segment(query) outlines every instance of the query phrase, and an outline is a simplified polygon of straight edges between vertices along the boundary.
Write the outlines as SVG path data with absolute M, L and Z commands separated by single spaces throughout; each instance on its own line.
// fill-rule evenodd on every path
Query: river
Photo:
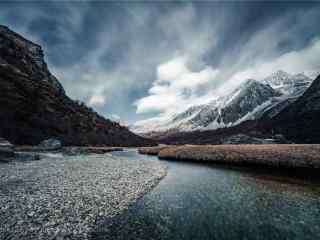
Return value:
M 229 168 L 219 166 L 189 163 L 162 161 L 168 168 L 167 175 L 154 189 L 139 200 L 126 211 L 114 218 L 106 219 L 98 225 L 94 234 L 94 239 L 217 239 L 221 240 L 228 239 L 300 239 L 320 239 L 320 186 L 319 181 L 313 181 L 291 177 L 283 173 L 274 173 L 269 170 L 257 170 Z M 135 151 L 130 150 L 122 152 L 113 152 L 114 156 L 131 159 L 142 158 L 152 161 L 159 161 L 156 157 L 140 155 Z

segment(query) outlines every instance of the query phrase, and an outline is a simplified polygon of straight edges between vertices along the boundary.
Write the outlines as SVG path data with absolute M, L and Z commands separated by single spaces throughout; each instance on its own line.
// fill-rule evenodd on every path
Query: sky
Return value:
M 129 125 L 144 119 L 161 117 L 182 111 L 193 105 L 205 103 L 236 86 L 248 78 L 261 79 L 280 69 L 293 74 L 303 72 L 308 73 L 320 70 L 320 30 L 319 26 L 320 12 L 320 2 L 293 2 L 287 1 L 277 2 L 239 1 L 209 2 L 131 1 L 127 2 L 87 1 L 23 1 L 9 2 L 0 1 L 0 24 L 5 25 L 42 46 L 50 70 L 60 81 L 71 98 L 83 101 L 104 116 Z

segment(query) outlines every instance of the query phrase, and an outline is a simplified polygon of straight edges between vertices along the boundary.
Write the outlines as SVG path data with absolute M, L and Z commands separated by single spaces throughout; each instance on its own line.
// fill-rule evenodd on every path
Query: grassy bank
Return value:
M 287 144 L 280 145 L 274 144 L 269 145 L 199 145 L 197 146 L 193 145 L 174 147 L 167 147 L 160 150 L 154 150 L 154 152 L 158 151 L 158 155 L 160 159 L 167 159 L 188 161 L 205 162 L 219 163 L 235 165 L 257 165 L 281 168 L 297 168 L 316 169 L 320 168 L 320 144 L 307 145 Z M 153 151 L 149 149 L 150 152 Z
M 175 146 L 161 145 L 163 146 L 149 147 L 143 147 L 138 149 L 138 151 L 140 154 L 153 155 L 158 155 L 160 151 L 161 151 L 169 147 L 173 147 Z

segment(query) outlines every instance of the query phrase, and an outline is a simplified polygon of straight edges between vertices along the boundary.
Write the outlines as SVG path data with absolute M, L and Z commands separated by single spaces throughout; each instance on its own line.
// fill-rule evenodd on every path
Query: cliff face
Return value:
M 25 39 L 4 26 L 0 26 L 0 136 L 1 136 L 16 144 L 37 144 L 43 140 L 53 137 L 60 139 L 66 145 L 98 145 L 121 146 L 140 146 L 152 144 L 152 142 L 134 134 L 127 129 L 119 124 L 106 119 L 84 105 L 70 99 L 66 94 L 62 86 L 59 82 L 49 71 L 43 57 L 43 53 L 40 46 Z
M 273 119 L 269 122 L 268 127 L 278 132 L 282 133 L 290 139 L 298 143 L 320 143 L 320 123 L 319 125 L 320 117 L 320 76 L 318 76 L 313 82 L 311 86 L 305 91 L 303 95 L 294 102 L 285 108 Z

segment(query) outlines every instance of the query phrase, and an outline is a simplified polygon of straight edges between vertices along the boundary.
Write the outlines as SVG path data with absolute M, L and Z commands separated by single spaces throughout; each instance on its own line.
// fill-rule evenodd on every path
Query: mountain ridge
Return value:
M 44 59 L 44 55 L 41 46 L 28 40 L 4 26 L 0 26 L 0 89 L 1 93 L 0 98 L 0 135 L 15 144 L 37 144 L 43 140 L 50 138 L 58 138 L 66 145 L 97 145 L 120 146 L 143 146 L 155 143 L 130 132 L 127 128 L 109 120 L 104 118 L 83 104 L 72 100 L 68 97 L 59 81 L 50 72 Z
M 273 131 L 281 133 L 285 135 L 289 138 L 294 139 L 298 143 L 319 143 L 320 139 L 320 126 L 319 122 L 320 116 L 320 74 L 312 83 L 310 87 L 294 102 L 290 104 L 279 113 L 276 117 L 272 119 L 267 122 L 267 129 Z
M 253 120 L 261 118 L 268 118 L 276 116 L 280 110 L 284 108 L 289 104 L 295 101 L 308 87 L 311 84 L 312 80 L 303 74 L 292 75 L 280 70 L 261 80 L 248 79 L 235 89 L 229 94 L 218 98 L 207 104 L 192 106 L 185 111 L 163 121 L 155 124 L 151 121 L 145 121 L 141 126 L 137 125 L 131 129 L 142 136 L 153 137 L 164 136 L 181 132 L 213 130 L 221 128 L 231 127 L 248 120 Z M 157 129 L 157 131 L 152 130 Z
M 280 140 L 280 143 L 284 142 L 305 143 L 320 143 L 320 127 L 319 123 L 320 115 L 320 74 L 312 83 L 310 87 L 296 100 L 288 103 L 281 109 L 275 117 L 266 117 L 256 120 L 251 120 L 245 121 L 235 126 L 212 130 L 188 132 L 180 132 L 169 135 L 161 136 L 157 138 L 161 143 L 170 144 L 222 144 L 224 139 L 241 134 L 262 139 L 267 139 Z

